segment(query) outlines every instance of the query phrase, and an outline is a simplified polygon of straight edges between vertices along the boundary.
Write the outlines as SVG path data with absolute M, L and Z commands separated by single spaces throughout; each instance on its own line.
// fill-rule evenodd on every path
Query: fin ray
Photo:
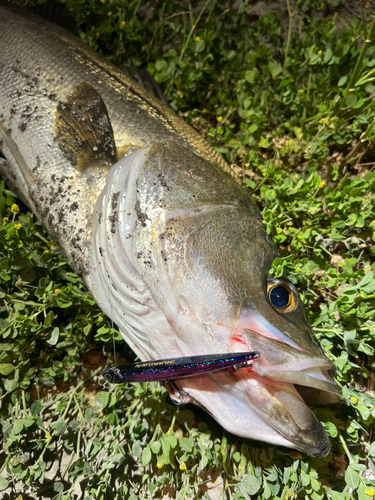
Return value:
M 110 167 L 116 162 L 117 155 L 113 131 L 105 105 L 99 93 L 90 85 L 86 82 L 77 85 L 72 94 L 67 97 L 66 102 L 60 101 L 57 106 L 55 128 L 55 136 L 60 149 L 68 160 L 81 172 L 93 161 L 102 160 Z

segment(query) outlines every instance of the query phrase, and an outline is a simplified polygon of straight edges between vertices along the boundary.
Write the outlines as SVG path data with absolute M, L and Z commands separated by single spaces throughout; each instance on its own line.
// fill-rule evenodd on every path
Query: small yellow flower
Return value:
M 373 488 L 366 488 L 365 490 L 365 494 L 372 497 L 375 495 L 375 489 Z
M 179 467 L 181 471 L 186 470 L 187 468 L 185 462 L 181 462 Z
M 49 252 L 49 250 L 47 249 L 46 250 L 45 249 L 43 253 L 45 254 L 48 254 Z
M 120 29 L 124 29 L 124 28 L 126 24 L 126 22 L 125 21 L 121 21 L 120 25 Z
M 290 451 L 289 456 L 294 459 L 298 459 L 301 458 L 301 454 L 297 452 L 291 452 Z
M 200 37 L 196 37 L 195 40 L 196 42 L 200 41 Z
M 318 53 L 318 55 L 322 55 L 322 50 L 319 50 Z
M 319 185 L 319 188 L 321 188 L 325 187 L 326 184 L 325 181 L 321 181 Z
M 158 461 L 156 465 L 158 469 L 161 469 L 164 465 L 164 464 Z
M 222 122 L 223 118 L 224 117 L 220 116 L 216 118 L 218 119 L 217 120 L 219 123 Z
M 321 118 L 323 119 L 319 120 L 319 124 L 320 123 L 327 126 L 328 124 L 329 126 L 329 120 L 326 118 Z
M 54 292 L 55 297 L 56 296 L 60 295 L 61 291 L 60 289 L 55 289 Z
M 284 497 L 284 499 L 292 498 L 294 495 L 294 491 L 291 489 L 289 489 L 286 493 Z
M 299 267 L 297 267 L 296 270 L 297 272 L 301 272 L 301 268 Z
M 365 7 L 366 9 L 370 7 L 370 2 L 367 2 L 365 5 Z
M 5 224 L 9 223 L 9 218 L 8 217 L 4 217 L 3 220 L 3 221 Z
M 366 275 L 370 273 L 371 271 L 371 266 L 368 264 L 367 263 L 364 267 L 364 272 Z
M 359 400 L 355 397 L 351 397 L 350 400 L 350 402 L 354 405 L 356 405 L 358 401 Z
M 20 212 L 19 208 L 17 204 L 13 204 L 11 207 L 11 212 L 15 214 L 18 214 Z
M 52 438 L 52 437 L 48 431 L 45 435 L 45 439 L 47 440 L 51 440 Z
M 19 465 L 20 462 L 19 461 L 18 457 L 14 457 L 12 461 L 12 465 L 15 467 Z
M 15 224 L 14 228 L 17 230 L 18 230 L 23 226 L 20 224 Z
M 23 500 L 23 498 L 21 494 L 17 497 L 17 499 L 15 500 Z

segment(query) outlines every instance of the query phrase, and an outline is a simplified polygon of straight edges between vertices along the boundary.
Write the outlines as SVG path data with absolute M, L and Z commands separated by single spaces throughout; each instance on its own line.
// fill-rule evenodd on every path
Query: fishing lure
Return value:
M 102 370 L 102 376 L 111 383 L 139 382 L 160 381 L 174 380 L 205 375 L 212 372 L 222 370 L 229 368 L 237 369 L 245 367 L 252 369 L 251 362 L 259 357 L 259 352 L 240 352 L 238 353 L 232 353 L 173 358 L 172 359 L 152 360 L 143 362 L 133 363 L 115 367 L 108 367 Z

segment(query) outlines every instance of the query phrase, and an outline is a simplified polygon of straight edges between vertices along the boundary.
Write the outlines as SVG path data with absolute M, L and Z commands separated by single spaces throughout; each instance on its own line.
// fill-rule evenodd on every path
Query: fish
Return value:
M 167 385 L 172 399 L 175 403 L 192 402 L 204 408 L 229 432 L 247 438 L 298 449 L 311 456 L 322 457 L 330 453 L 330 439 L 309 405 L 338 403 L 340 395 L 334 376 L 334 365 L 323 353 L 307 321 L 297 289 L 287 279 L 275 279 L 268 273 L 277 252 L 265 229 L 257 206 L 225 160 L 194 130 L 170 109 L 119 70 L 66 31 L 26 12 L 0 6 L 0 173 L 9 186 L 24 200 L 57 244 L 76 273 L 82 277 L 100 308 L 115 322 L 126 342 L 142 361 L 231 353 L 258 352 L 251 366 L 235 370 L 223 370 L 203 376 L 177 380 Z

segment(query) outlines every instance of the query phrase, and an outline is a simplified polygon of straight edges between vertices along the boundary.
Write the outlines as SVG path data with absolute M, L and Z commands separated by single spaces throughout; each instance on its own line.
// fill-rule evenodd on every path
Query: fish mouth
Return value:
M 330 452 L 330 442 L 324 429 L 308 405 L 322 405 L 336 403 L 340 400 L 339 390 L 334 380 L 334 366 L 323 354 L 319 357 L 308 352 L 296 349 L 279 341 L 263 337 L 256 332 L 249 330 L 242 330 L 242 336 L 248 347 L 260 352 L 260 357 L 253 362 L 253 373 L 241 373 L 241 369 L 236 375 L 243 385 L 248 395 L 257 394 L 251 401 L 257 408 L 260 416 L 264 419 L 266 423 L 292 443 L 297 448 L 311 456 L 324 457 Z

